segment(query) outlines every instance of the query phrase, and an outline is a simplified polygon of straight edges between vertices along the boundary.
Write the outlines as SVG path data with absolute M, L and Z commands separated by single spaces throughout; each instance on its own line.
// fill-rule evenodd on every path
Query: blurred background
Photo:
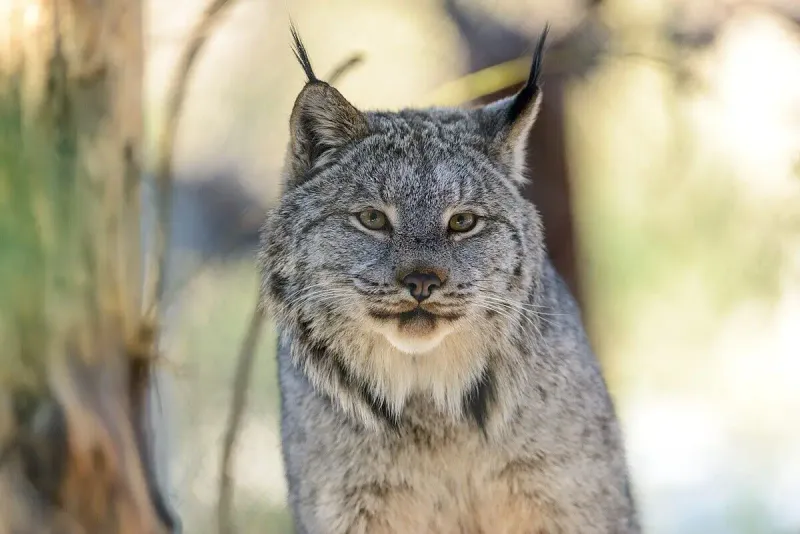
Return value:
M 586 323 L 622 418 L 634 484 L 646 533 L 784 534 L 800 532 L 800 0 L 461 0 L 294 0 L 238 0 L 206 48 L 189 87 L 176 148 L 177 191 L 173 225 L 175 250 L 169 275 L 170 327 L 161 396 L 171 429 L 170 484 L 187 533 L 213 531 L 221 439 L 226 420 L 237 353 L 254 304 L 257 281 L 253 253 L 264 212 L 276 201 L 291 104 L 305 80 L 289 49 L 289 17 L 297 24 L 319 76 L 326 76 L 356 53 L 363 57 L 336 84 L 357 107 L 392 109 L 415 105 L 478 103 L 512 93 L 527 72 L 528 54 L 545 21 L 552 25 L 541 117 L 531 137 L 532 184 L 527 193 L 543 212 L 553 259 L 583 305 Z M 235 466 L 237 518 L 242 532 L 290 533 L 280 453 L 274 329 L 269 324 L 259 350 Z M 165 87 L 189 31 L 205 5 L 204 0 L 150 0 L 147 18 L 147 114 L 149 149 L 153 149 L 164 108 Z

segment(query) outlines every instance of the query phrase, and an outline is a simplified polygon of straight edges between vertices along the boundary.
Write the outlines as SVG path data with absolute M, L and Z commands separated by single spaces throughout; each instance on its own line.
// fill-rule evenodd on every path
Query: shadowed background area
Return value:
M 239 0 L 210 40 L 191 81 L 177 141 L 173 257 L 168 283 L 170 325 L 165 380 L 160 389 L 164 409 L 172 422 L 170 481 L 188 533 L 214 532 L 218 464 L 236 357 L 254 303 L 257 280 L 253 258 L 259 224 L 280 191 L 279 172 L 288 137 L 288 115 L 304 77 L 289 49 L 289 16 L 297 23 L 318 74 L 326 76 L 355 53 L 364 55 L 336 84 L 345 96 L 361 108 L 399 109 L 404 106 L 487 102 L 515 91 L 527 71 L 529 51 L 546 21 L 553 27 L 545 67 L 543 108 L 530 140 L 531 183 L 526 194 L 540 207 L 547 229 L 547 244 L 556 265 L 582 304 L 588 329 L 616 401 L 625 432 L 633 478 L 646 533 L 776 534 L 800 532 L 800 426 L 794 421 L 800 408 L 800 4 L 795 0 L 475 0 L 292 1 Z M 259 346 L 243 430 L 235 455 L 236 515 L 241 532 L 290 533 L 279 447 L 273 328 L 269 324 Z M 199 0 L 149 1 L 147 20 L 147 124 L 162 124 L 165 85 L 192 24 L 206 4 Z M 151 152 L 158 133 L 152 125 L 147 132 Z

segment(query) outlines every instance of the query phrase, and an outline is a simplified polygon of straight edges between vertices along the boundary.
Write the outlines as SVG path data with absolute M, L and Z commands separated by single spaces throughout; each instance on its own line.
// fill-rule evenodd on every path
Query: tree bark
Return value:
M 140 195 L 142 118 L 142 5 L 140 0 L 0 0 L 0 247 L 0 270 L 11 290 L 0 292 L 0 339 L 3 349 L 0 376 L 0 533 L 168 533 L 172 522 L 154 482 L 144 429 L 143 399 L 147 389 L 147 374 L 141 372 L 152 363 L 157 325 L 141 323 Z

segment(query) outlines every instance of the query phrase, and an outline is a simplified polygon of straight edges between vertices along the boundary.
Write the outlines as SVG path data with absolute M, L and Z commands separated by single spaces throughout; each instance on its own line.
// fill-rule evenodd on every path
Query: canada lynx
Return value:
M 262 302 L 278 323 L 283 447 L 290 501 L 298 533 L 309 534 L 437 533 L 444 534 L 639 533 L 617 418 L 598 365 L 585 337 L 577 307 L 545 255 L 540 219 L 535 208 L 521 196 L 525 139 L 536 116 L 541 96 L 539 81 L 546 30 L 537 45 L 528 82 L 515 96 L 478 109 L 431 109 L 378 112 L 359 112 L 340 92 L 314 75 L 304 46 L 293 29 L 295 51 L 308 79 L 296 100 L 290 119 L 291 139 L 285 167 L 285 192 L 263 227 L 261 252 Z

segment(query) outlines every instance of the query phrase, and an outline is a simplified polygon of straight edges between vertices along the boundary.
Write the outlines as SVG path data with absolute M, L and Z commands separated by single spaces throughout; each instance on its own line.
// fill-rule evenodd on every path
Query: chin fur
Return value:
M 432 351 L 439 346 L 444 336 L 439 336 L 432 338 L 420 338 L 396 336 L 389 333 L 385 335 L 387 340 L 393 347 L 402 352 L 411 355 L 415 355 L 424 354 Z
M 410 355 L 416 355 L 428 353 L 439 347 L 448 335 L 452 332 L 451 328 L 444 326 L 438 326 L 433 331 L 426 335 L 418 335 L 412 332 L 404 332 L 403 329 L 393 326 L 387 326 L 378 330 L 393 348 Z

